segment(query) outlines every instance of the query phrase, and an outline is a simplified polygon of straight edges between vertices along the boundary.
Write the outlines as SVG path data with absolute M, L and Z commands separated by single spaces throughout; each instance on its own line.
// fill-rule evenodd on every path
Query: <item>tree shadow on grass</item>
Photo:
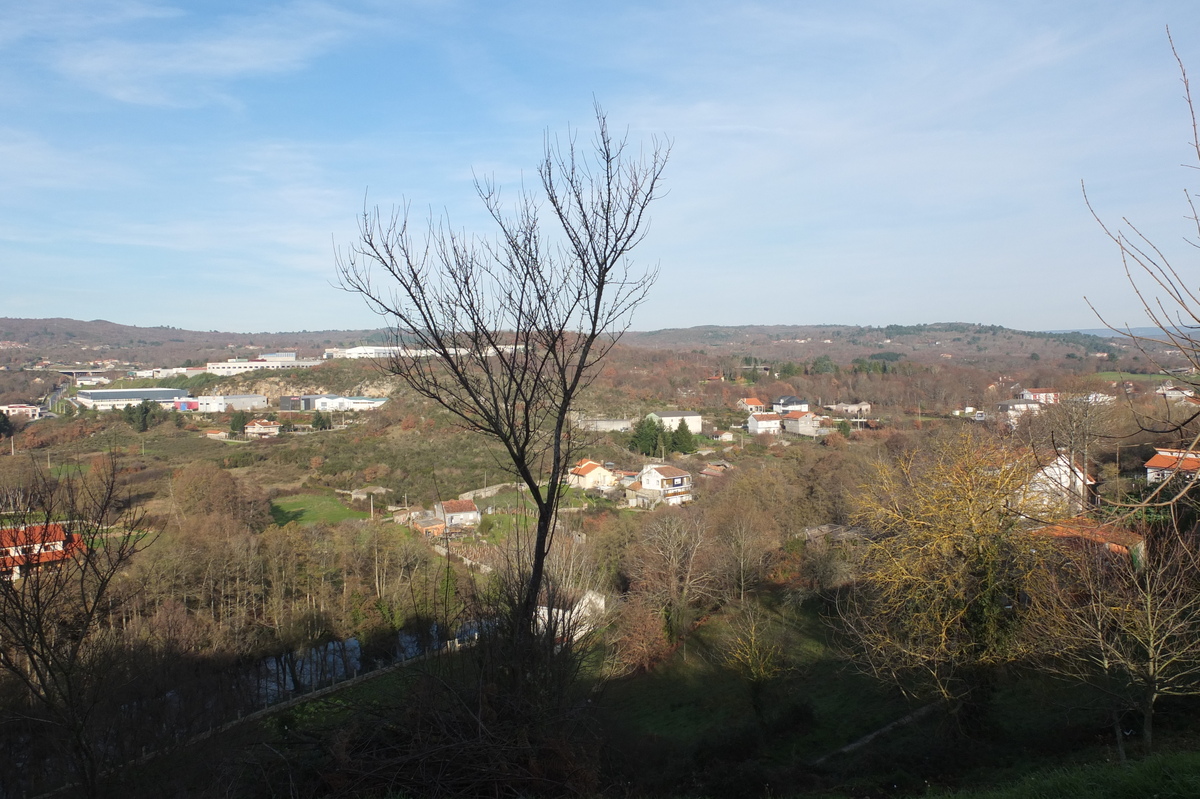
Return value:
M 291 522 L 298 522 L 303 516 L 305 512 L 305 508 L 299 508 L 292 510 L 288 510 L 280 507 L 272 503 L 270 507 L 270 512 L 273 523 L 281 527 Z

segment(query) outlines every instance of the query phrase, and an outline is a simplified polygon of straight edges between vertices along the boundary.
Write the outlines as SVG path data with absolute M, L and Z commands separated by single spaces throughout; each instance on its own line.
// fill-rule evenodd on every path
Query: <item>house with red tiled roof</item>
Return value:
M 821 433 L 821 418 L 810 411 L 803 412 L 797 411 L 792 411 L 782 416 L 782 425 L 785 432 L 817 438 Z
M 1140 556 L 1144 546 L 1143 538 L 1137 533 L 1109 522 L 1101 522 L 1085 517 L 1079 517 L 1032 530 L 1033 535 L 1050 537 L 1076 548 L 1102 548 L 1109 553 Z
M 75 534 L 69 533 L 61 524 L 37 524 L 0 528 L 0 579 L 14 580 L 22 577 L 37 569 L 67 560 L 84 545 Z
M 677 505 L 692 501 L 692 475 L 687 471 L 663 464 L 651 464 L 644 467 L 638 475 L 637 480 L 629 485 L 626 490 L 626 497 L 631 507 L 652 508 L 661 503 Z
M 766 410 L 766 404 L 760 399 L 756 397 L 741 398 L 737 402 L 736 407 L 751 413 L 762 412 Z
M 1156 448 L 1156 454 L 1149 459 L 1145 465 L 1147 472 L 1147 483 L 1152 484 L 1161 483 L 1179 474 L 1191 480 L 1200 472 L 1200 452 L 1184 449 Z
M 615 485 L 617 479 L 614 473 L 595 461 L 584 459 L 578 462 L 568 473 L 567 482 L 569 486 L 583 490 L 605 488 Z
M 443 520 L 447 527 L 456 526 L 477 526 L 481 520 L 481 514 L 473 500 L 448 500 L 434 504 L 434 512 L 436 517 Z
M 281 423 L 264 419 L 256 419 L 247 423 L 244 429 L 245 436 L 250 439 L 259 439 L 279 436 L 281 429 Z

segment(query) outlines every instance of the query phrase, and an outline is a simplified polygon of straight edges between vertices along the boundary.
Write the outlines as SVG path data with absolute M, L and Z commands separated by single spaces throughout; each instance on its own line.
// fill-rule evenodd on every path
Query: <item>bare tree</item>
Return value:
M 501 443 L 518 478 L 528 488 L 537 513 L 533 552 L 518 601 L 516 634 L 523 638 L 532 632 L 536 606 L 553 537 L 563 481 L 575 450 L 570 423 L 571 407 L 597 374 L 597 366 L 628 326 L 632 311 L 643 301 L 656 276 L 655 270 L 635 270 L 628 256 L 647 234 L 649 205 L 657 197 L 670 146 L 655 140 L 649 153 L 631 150 L 626 138 L 611 135 L 604 112 L 596 106 L 597 128 L 589 150 L 580 147 L 574 129 L 563 140 L 547 135 L 544 158 L 538 169 L 541 194 L 522 187 L 510 212 L 496 183 L 489 179 L 477 179 L 475 189 L 499 231 L 493 240 L 454 232 L 446 219 L 430 219 L 423 235 L 413 236 L 407 207 L 384 216 L 377 208 L 361 214 L 359 242 L 337 254 L 341 286 L 360 295 L 388 324 L 396 349 L 385 367 L 422 395 L 440 404 L 466 426 Z M 541 212 L 548 205 L 549 222 Z
M 22 697 L 11 711 L 52 731 L 55 752 L 64 751 L 80 786 L 88 796 L 98 795 L 103 763 L 121 762 L 120 737 L 127 733 L 115 695 L 126 686 L 122 640 L 112 621 L 120 616 L 120 605 L 136 588 L 122 579 L 126 565 L 151 539 L 131 503 L 120 492 L 113 458 L 95 462 L 89 474 L 57 478 L 35 469 L 19 510 L 5 518 L 3 564 L 9 574 L 0 580 L 0 669 L 19 686 Z
M 631 549 L 629 568 L 634 594 L 645 598 L 661 615 L 663 629 L 671 642 L 684 637 L 694 620 L 696 609 L 715 601 L 719 591 L 719 582 L 714 565 L 715 556 L 711 535 L 702 518 L 697 516 L 665 515 L 646 525 L 641 540 Z
M 1154 709 L 1161 696 L 1200 695 L 1200 576 L 1196 568 L 1198 553 L 1196 543 L 1181 536 L 1164 536 L 1139 544 L 1130 551 L 1081 546 L 1061 573 L 1063 582 L 1059 590 L 1045 594 L 1057 604 L 1053 612 L 1039 615 L 1050 627 L 1042 631 L 1058 644 L 1048 666 L 1058 672 L 1095 686 L 1114 700 L 1116 710 L 1134 709 L 1142 716 L 1142 743 L 1146 754 L 1152 750 Z M 1114 725 L 1119 725 L 1119 715 L 1114 712 Z
M 1107 224 L 1092 205 L 1084 189 L 1085 202 L 1104 232 L 1117 247 L 1121 257 L 1126 277 L 1148 320 L 1158 330 L 1150 335 L 1137 335 L 1130 327 L 1113 325 L 1093 306 L 1093 310 L 1108 328 L 1121 335 L 1153 366 L 1165 372 L 1180 373 L 1173 379 L 1196 386 L 1200 384 L 1195 376 L 1200 370 L 1200 296 L 1189 284 L 1189 279 L 1179 266 L 1177 260 L 1126 217 L 1117 224 Z M 1195 423 L 1200 422 L 1200 412 L 1193 406 L 1173 406 L 1164 398 L 1163 413 L 1136 417 L 1140 428 L 1149 432 L 1178 434 L 1182 448 L 1193 451 L 1200 448 L 1200 436 Z M 1181 480 L 1163 482 L 1134 505 L 1142 509 L 1149 507 L 1169 508 L 1174 515 L 1177 503 L 1191 492 L 1196 481 L 1194 476 Z M 1167 37 L 1178 68 L 1191 125 L 1189 169 L 1200 169 L 1200 130 L 1186 68 L 1167 29 Z M 1184 194 L 1190 231 L 1183 238 L 1191 248 L 1200 248 L 1200 215 L 1197 211 L 1197 194 L 1185 188 Z M 1165 357 L 1169 353 L 1183 357 L 1186 367 L 1175 370 Z

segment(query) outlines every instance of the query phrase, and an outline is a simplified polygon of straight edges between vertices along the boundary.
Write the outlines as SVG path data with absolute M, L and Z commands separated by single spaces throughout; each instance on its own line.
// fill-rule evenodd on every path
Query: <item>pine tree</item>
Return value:
M 680 419 L 678 426 L 671 436 L 670 443 L 670 449 L 687 455 L 696 449 L 694 437 L 684 420 Z
M 633 451 L 646 455 L 652 455 L 659 451 L 664 442 L 669 444 L 669 439 L 661 422 L 648 416 L 635 424 L 630 441 L 630 446 Z

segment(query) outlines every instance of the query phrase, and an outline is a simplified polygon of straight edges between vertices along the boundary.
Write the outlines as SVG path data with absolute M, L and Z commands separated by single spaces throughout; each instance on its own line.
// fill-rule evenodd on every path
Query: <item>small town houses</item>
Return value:
M 70 533 L 60 524 L 49 523 L 0 528 L 0 579 L 15 580 L 25 576 L 38 569 L 60 563 L 68 559 L 84 545 L 77 536 Z
M 1191 450 L 1172 448 L 1156 448 L 1156 453 L 1145 464 L 1147 484 L 1159 484 L 1179 475 L 1189 480 L 1194 479 L 1200 470 L 1200 453 Z
M 752 435 L 778 435 L 782 430 L 782 417 L 777 413 L 752 413 L 747 420 L 747 430 Z
M 582 490 L 605 489 L 615 485 L 617 481 L 615 473 L 595 461 L 585 459 L 580 461 L 568 472 L 567 485 Z
M 672 466 L 661 464 L 651 464 L 644 467 L 638 474 L 635 480 L 626 487 L 626 499 L 630 507 L 651 508 L 663 503 L 670 505 L 678 505 L 693 501 L 692 476 L 689 472 Z

